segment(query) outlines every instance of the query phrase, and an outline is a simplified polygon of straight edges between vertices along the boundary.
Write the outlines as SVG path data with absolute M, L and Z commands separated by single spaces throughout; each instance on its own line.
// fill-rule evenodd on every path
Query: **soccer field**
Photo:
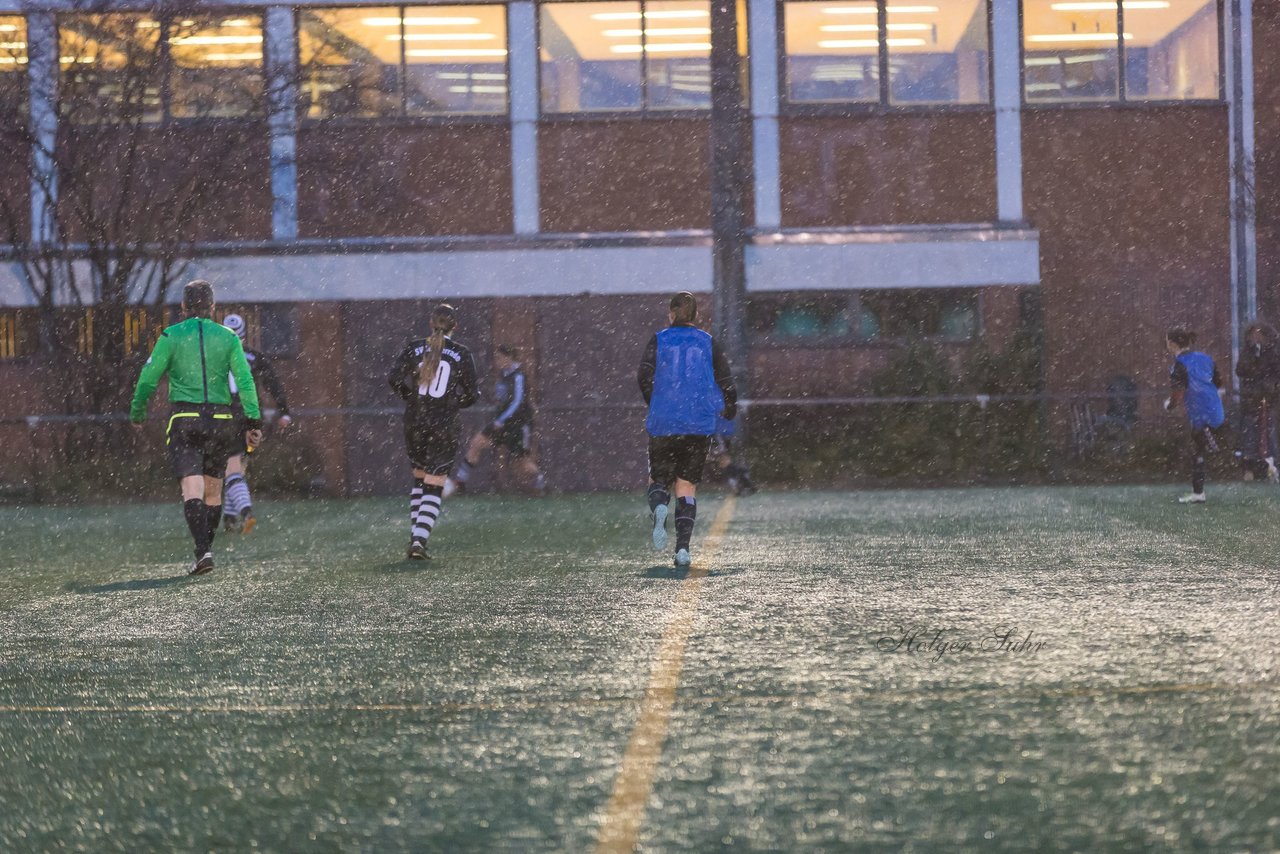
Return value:
M 643 495 L 532 499 L 471 497 L 448 501 L 427 565 L 401 561 L 407 533 L 403 500 L 268 502 L 251 537 L 217 536 L 218 569 L 206 578 L 183 578 L 190 550 L 179 504 L 0 510 L 0 850 L 720 850 L 1269 850 L 1280 844 L 1280 492 L 1244 485 L 1211 488 L 1208 506 L 1177 506 L 1177 487 L 1040 488 L 769 494 L 701 502 L 693 571 L 677 575 L 647 544 Z

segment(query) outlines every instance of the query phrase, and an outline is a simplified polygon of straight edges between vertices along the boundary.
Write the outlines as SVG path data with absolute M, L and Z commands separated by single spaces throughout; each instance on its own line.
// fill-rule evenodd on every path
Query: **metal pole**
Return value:
M 738 4 L 733 0 L 714 0 L 711 4 L 711 44 L 710 67 L 711 94 L 710 146 L 711 219 L 713 264 L 713 311 L 714 333 L 732 364 L 741 397 L 748 396 L 749 355 L 745 321 L 746 299 L 745 274 L 745 254 L 746 234 L 744 212 L 750 188 L 747 172 L 748 113 L 744 106 L 742 57 L 739 52 Z
M 1241 344 L 1241 332 L 1243 325 L 1257 316 L 1257 282 L 1254 135 L 1254 97 L 1251 0 L 1231 0 L 1227 5 L 1228 20 L 1226 28 L 1227 46 L 1224 57 L 1227 67 L 1230 139 L 1230 206 L 1232 347 L 1233 361 L 1238 361 Z

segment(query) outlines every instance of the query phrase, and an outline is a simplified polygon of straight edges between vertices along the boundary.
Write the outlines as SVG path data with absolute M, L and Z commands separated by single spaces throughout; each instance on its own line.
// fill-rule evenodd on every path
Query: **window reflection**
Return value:
M 704 109 L 710 106 L 710 7 L 704 0 L 655 0 L 651 2 L 547 2 L 540 7 L 540 42 L 542 103 L 544 112 L 627 111 L 673 109 Z
M 161 17 L 144 14 L 113 14 L 109 15 L 67 15 L 59 18 L 60 65 L 62 70 L 61 97 L 64 114 L 77 123 L 128 121 L 156 122 L 169 118 L 240 118 L 261 113 L 263 29 L 258 15 Z
M 301 97 L 303 114 L 310 118 L 505 114 L 507 102 L 507 42 L 505 5 L 478 6 L 368 7 L 345 9 L 306 9 L 299 12 L 299 46 L 302 74 Z
M 908 104 L 983 103 L 989 101 L 988 16 L 986 0 L 932 0 L 926 3 L 888 2 L 881 0 L 790 0 L 783 5 L 786 93 L 791 102 L 854 102 Z M 887 86 L 881 83 L 881 67 L 888 68 Z
M 1130 100 L 1152 99 L 1171 100 L 1219 98 L 1219 27 L 1216 0 L 1125 0 L 1122 5 L 1113 0 L 1023 0 L 1025 91 L 1027 101 L 1060 101 L 1117 100 L 1123 97 Z M 1122 41 L 1125 60 L 1122 70 L 1120 57 Z

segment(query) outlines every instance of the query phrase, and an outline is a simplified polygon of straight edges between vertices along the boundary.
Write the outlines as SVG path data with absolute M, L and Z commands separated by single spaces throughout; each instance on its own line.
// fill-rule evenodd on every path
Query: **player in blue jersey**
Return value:
M 1205 458 L 1208 453 L 1218 450 L 1216 431 L 1223 425 L 1225 418 L 1223 403 L 1223 383 L 1213 359 L 1205 353 L 1193 350 L 1196 335 L 1184 327 L 1175 327 L 1167 333 L 1166 348 L 1175 361 L 1170 370 L 1171 396 L 1164 402 L 1167 411 L 1180 404 L 1184 405 L 1190 426 L 1192 443 L 1192 493 L 1179 498 L 1180 503 L 1204 503 Z
M 729 362 L 711 335 L 696 327 L 698 303 L 690 292 L 679 292 L 669 303 L 669 326 L 652 336 L 639 366 L 638 381 L 648 408 L 646 430 L 649 436 L 650 485 L 647 496 L 652 516 L 652 543 L 660 551 L 667 543 L 666 521 L 673 490 L 675 494 L 676 567 L 687 567 L 691 565 L 690 542 L 696 519 L 696 486 L 701 480 L 712 436 L 716 433 L 719 417 L 732 420 L 736 413 L 737 394 Z

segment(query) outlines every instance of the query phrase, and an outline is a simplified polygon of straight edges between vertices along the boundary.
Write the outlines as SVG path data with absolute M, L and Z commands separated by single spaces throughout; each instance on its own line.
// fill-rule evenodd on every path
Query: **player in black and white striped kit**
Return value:
M 253 502 L 247 479 L 246 458 L 249 452 L 248 446 L 241 440 L 233 450 L 233 454 L 228 460 L 224 483 L 224 497 L 222 506 L 224 530 L 249 535 L 257 524 L 253 511 Z M 266 355 L 248 347 L 246 341 L 246 322 L 241 315 L 232 313 L 223 318 L 223 325 L 237 334 L 244 346 L 245 356 L 255 377 L 273 398 L 279 410 L 279 417 L 275 424 L 281 429 L 288 429 L 292 422 L 284 388 L 271 361 Z M 228 377 L 233 401 L 233 412 L 241 422 L 245 419 L 234 377 Z
M 447 336 L 457 326 L 456 311 L 452 306 L 441 304 L 431 311 L 431 337 L 410 342 L 399 355 L 388 377 L 392 389 L 405 401 L 404 430 L 407 452 L 413 471 L 414 483 L 411 495 L 411 541 L 408 553 L 409 559 L 430 559 L 426 545 L 441 512 L 442 494 L 448 472 L 456 458 L 460 437 L 460 411 L 474 404 L 478 398 L 475 362 L 467 347 Z
M 444 496 L 463 491 L 473 469 L 486 449 L 493 447 L 507 450 L 515 461 L 518 472 L 531 483 L 536 494 L 542 495 L 546 492 L 545 479 L 532 454 L 531 442 L 533 410 L 529 394 L 529 385 L 517 348 L 504 344 L 496 348 L 494 366 L 498 374 L 495 384 L 495 395 L 498 405 L 491 422 L 472 439 L 465 456 L 452 477 L 446 483 Z

